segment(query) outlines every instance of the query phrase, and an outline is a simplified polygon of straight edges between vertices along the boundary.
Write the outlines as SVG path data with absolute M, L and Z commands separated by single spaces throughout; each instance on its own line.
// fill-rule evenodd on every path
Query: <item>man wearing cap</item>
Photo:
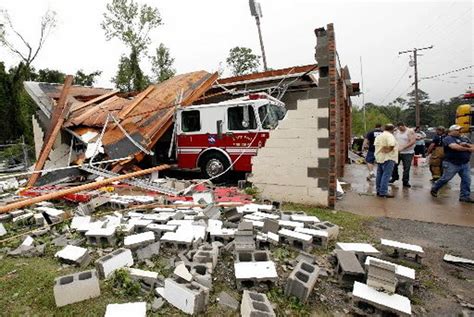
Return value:
M 376 188 L 377 196 L 385 198 L 393 198 L 394 196 L 388 193 L 388 187 L 389 181 L 392 175 L 393 169 L 398 159 L 398 144 L 393 134 L 395 127 L 391 124 L 385 124 L 383 133 L 377 136 L 374 141 L 375 151 L 375 159 L 377 163 Z
M 466 137 L 461 136 L 461 131 L 462 127 L 458 125 L 452 125 L 448 131 L 448 135 L 443 139 L 444 155 L 444 160 L 442 164 L 443 168 L 443 173 L 440 179 L 433 184 L 431 191 L 432 196 L 437 197 L 439 189 L 445 185 L 448 182 L 457 174 L 461 177 L 460 196 L 459 201 L 469 203 L 474 203 L 474 201 L 470 196 L 470 188 L 471 184 L 470 167 L 469 160 L 470 162 L 471 153 L 474 152 L 474 147 L 470 140 Z

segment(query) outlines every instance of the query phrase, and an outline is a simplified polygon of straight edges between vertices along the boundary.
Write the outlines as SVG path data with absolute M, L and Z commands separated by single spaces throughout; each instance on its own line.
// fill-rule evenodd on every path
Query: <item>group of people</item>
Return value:
M 376 193 L 378 197 L 389 198 L 395 197 L 388 190 L 389 184 L 394 183 L 399 180 L 399 164 L 403 165 L 402 183 L 403 187 L 410 188 L 410 169 L 415 154 L 425 156 L 425 134 L 417 127 L 414 131 L 401 122 L 395 126 L 391 124 L 382 125 L 377 124 L 374 130 L 370 131 L 365 138 L 363 147 L 367 150 L 366 161 L 369 172 L 367 179 L 370 181 L 375 178 L 376 184 Z M 460 202 L 474 203 L 470 195 L 471 176 L 469 163 L 474 146 L 468 138 L 461 135 L 461 126 L 452 124 L 447 131 L 442 127 L 436 128 L 436 135 L 426 152 L 430 157 L 430 167 L 433 184 L 431 188 L 431 195 L 437 198 L 439 190 L 458 173 L 461 178 Z

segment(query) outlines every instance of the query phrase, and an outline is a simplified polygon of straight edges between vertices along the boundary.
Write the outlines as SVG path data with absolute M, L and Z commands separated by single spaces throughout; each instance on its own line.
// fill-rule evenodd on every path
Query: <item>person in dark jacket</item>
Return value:
M 442 173 L 442 162 L 444 155 L 443 140 L 446 135 L 446 129 L 442 126 L 436 127 L 436 135 L 433 139 L 427 151 L 427 155 L 431 155 L 429 161 L 429 165 L 432 176 L 432 181 L 437 181 L 441 177 Z
M 474 203 L 474 201 L 470 196 L 471 177 L 470 172 L 470 166 L 469 162 L 472 154 L 474 151 L 474 146 L 468 138 L 461 136 L 461 131 L 462 127 L 458 125 L 452 125 L 449 129 L 448 134 L 443 141 L 444 150 L 443 173 L 440 179 L 433 184 L 431 191 L 432 196 L 437 197 L 439 189 L 443 187 L 447 183 L 457 174 L 461 177 L 460 194 L 459 201 L 469 203 Z

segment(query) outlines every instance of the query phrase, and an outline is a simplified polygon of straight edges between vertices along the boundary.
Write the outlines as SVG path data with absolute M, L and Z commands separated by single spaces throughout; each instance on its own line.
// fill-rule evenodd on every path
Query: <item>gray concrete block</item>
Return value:
M 175 278 L 177 279 L 167 278 L 165 281 L 163 296 L 169 303 L 187 314 L 197 314 L 205 311 L 209 300 L 209 289 L 198 283 L 194 282 L 189 283 L 183 279 Z
M 241 303 L 241 308 L 240 312 L 242 317 L 272 317 L 276 316 L 273 310 L 271 303 L 265 294 L 244 290 Z
M 100 296 L 100 291 L 99 282 L 96 270 L 92 270 L 59 277 L 55 279 L 55 284 L 53 289 L 56 306 L 60 307 L 92 298 Z
M 381 262 L 375 261 L 370 261 L 368 268 L 367 285 L 372 287 L 378 290 L 386 291 L 390 293 L 394 293 L 396 289 L 397 285 L 396 270 L 396 266 L 392 264 L 388 263 Z
M 152 258 L 154 256 L 159 254 L 160 250 L 160 241 L 153 243 L 146 246 L 135 251 L 138 261 L 144 261 L 144 260 Z
M 270 232 L 275 233 L 277 234 L 279 229 L 279 225 L 278 221 L 270 219 L 264 219 L 264 224 L 262 230 L 263 233 L 267 233 Z
M 227 293 L 225 292 L 221 292 L 220 294 L 219 292 L 218 299 L 219 305 L 232 310 L 233 311 L 237 311 L 239 307 L 239 301 L 238 301 Z
M 351 251 L 335 250 L 337 263 L 336 272 L 337 272 L 340 284 L 345 287 L 352 287 L 354 281 L 363 281 L 365 277 L 365 272 L 362 267 L 355 253 Z
M 95 264 L 98 273 L 101 278 L 106 278 L 110 276 L 115 270 L 125 267 L 131 267 L 134 263 L 131 251 L 128 249 L 120 248 L 105 256 L 98 259 Z
M 294 296 L 298 298 L 302 303 L 306 302 L 316 283 L 319 273 L 319 267 L 313 264 L 308 263 L 304 261 L 300 261 L 296 266 L 288 278 L 287 283 L 285 289 L 285 295 L 290 296 Z

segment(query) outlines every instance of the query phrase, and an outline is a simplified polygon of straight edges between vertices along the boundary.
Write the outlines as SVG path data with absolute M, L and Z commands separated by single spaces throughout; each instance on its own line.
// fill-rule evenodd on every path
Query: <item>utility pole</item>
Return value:
M 364 132 L 368 133 L 367 132 L 366 115 L 365 99 L 365 95 L 363 78 L 362 63 L 362 58 L 360 55 L 360 63 L 361 81 L 362 100 L 363 106 L 362 104 L 363 110 L 363 116 L 364 128 Z
M 268 70 L 267 65 L 266 57 L 264 48 L 263 39 L 260 26 L 260 18 L 262 17 L 262 13 L 260 3 L 259 3 L 254 0 L 249 0 L 249 4 L 251 13 L 251 15 L 255 17 L 257 27 L 258 31 L 260 44 L 261 48 L 263 62 L 264 70 L 266 71 Z
M 417 51 L 425 50 L 434 48 L 432 44 L 431 46 L 427 47 L 419 48 L 415 48 L 411 50 L 401 51 L 400 50 L 399 55 L 407 53 L 413 53 L 414 71 L 414 76 L 415 96 L 415 118 L 416 126 L 420 126 L 420 119 L 421 113 L 419 104 L 418 83 L 418 78 L 417 57 Z

